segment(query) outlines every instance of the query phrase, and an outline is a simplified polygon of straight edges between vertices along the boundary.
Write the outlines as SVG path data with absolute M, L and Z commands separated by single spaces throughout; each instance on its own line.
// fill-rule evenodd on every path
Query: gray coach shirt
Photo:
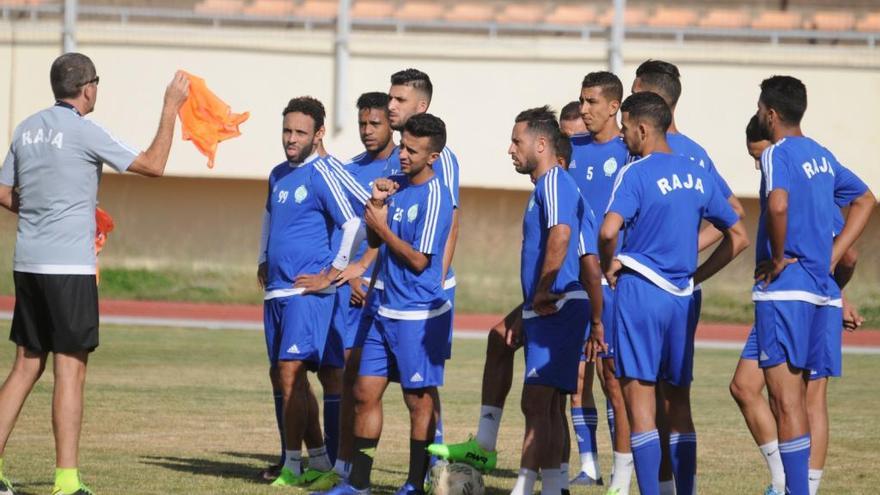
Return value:
M 0 170 L 0 184 L 17 188 L 20 202 L 13 270 L 19 272 L 49 274 L 95 274 L 95 211 L 103 162 L 123 173 L 140 153 L 124 144 L 99 125 L 83 117 L 73 108 L 60 103 L 28 117 L 15 130 L 9 151 Z

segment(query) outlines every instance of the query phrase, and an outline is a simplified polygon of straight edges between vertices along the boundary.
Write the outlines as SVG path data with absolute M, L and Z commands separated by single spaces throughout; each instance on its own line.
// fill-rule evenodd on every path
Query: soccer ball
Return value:
M 430 478 L 433 495 L 483 495 L 485 490 L 483 479 L 481 474 L 478 470 L 467 464 L 454 462 L 449 463 L 440 459 L 432 468 L 430 474 Z

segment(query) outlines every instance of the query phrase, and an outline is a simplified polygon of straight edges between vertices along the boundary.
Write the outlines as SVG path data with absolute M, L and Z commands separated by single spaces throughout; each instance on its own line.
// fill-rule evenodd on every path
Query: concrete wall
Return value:
M 332 33 L 273 29 L 121 24 L 81 23 L 78 29 L 80 49 L 95 59 L 101 79 L 98 107 L 93 116 L 134 146 L 146 147 L 155 131 L 164 86 L 178 67 L 205 77 L 211 88 L 237 111 L 251 111 L 251 119 L 242 126 L 243 137 L 221 144 L 215 170 L 209 171 L 191 143 L 175 142 L 168 172 L 181 177 L 239 178 L 263 179 L 274 164 L 284 159 L 279 146 L 280 111 L 290 97 L 309 93 L 323 100 L 333 116 L 332 85 L 333 78 Z M 359 153 L 353 102 L 362 91 L 387 90 L 390 73 L 411 65 L 427 71 L 435 82 L 435 97 L 431 110 L 447 120 L 451 146 L 461 158 L 463 186 L 497 189 L 528 189 L 529 183 L 513 173 L 506 153 L 512 119 L 523 108 L 548 103 L 558 108 L 578 96 L 583 74 L 606 67 L 604 43 L 565 37 L 487 37 L 478 35 L 357 33 L 353 36 L 345 131 L 327 138 L 329 151 L 343 158 Z M 628 87 L 637 64 L 648 57 L 665 58 L 680 64 L 685 90 L 678 109 L 678 125 L 707 148 L 739 196 L 755 196 L 757 178 L 743 149 L 743 127 L 755 110 L 760 79 L 776 73 L 788 73 L 803 78 L 810 91 L 810 106 L 804 125 L 807 132 L 826 144 L 876 189 L 880 186 L 880 169 L 868 147 L 880 130 L 875 115 L 880 112 L 880 50 L 863 47 L 806 46 L 773 46 L 768 44 L 643 41 L 625 43 L 626 64 L 622 78 Z M 58 24 L 52 22 L 0 21 L 0 149 L 5 149 L 14 124 L 52 101 L 47 78 L 49 64 L 59 52 Z

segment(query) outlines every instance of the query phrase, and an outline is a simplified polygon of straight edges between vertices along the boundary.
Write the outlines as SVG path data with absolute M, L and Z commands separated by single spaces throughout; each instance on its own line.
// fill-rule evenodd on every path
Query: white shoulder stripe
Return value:
M 84 121 L 89 123 L 93 125 L 105 133 L 112 140 L 126 151 L 136 156 L 140 154 L 140 152 L 131 147 L 119 139 L 112 133 L 101 125 L 96 122 L 89 119 L 83 119 Z
M 350 194 L 357 200 L 363 204 L 365 204 L 369 199 L 370 193 L 364 189 L 348 171 L 340 164 L 331 162 L 332 171 L 340 183 L 345 189 Z
M 607 213 L 610 206 L 613 202 L 618 188 L 622 182 L 624 176 L 627 171 L 635 164 L 644 159 L 644 158 L 636 160 L 622 167 L 616 178 L 608 203 L 605 208 L 605 213 Z
M 439 181 L 432 181 L 429 185 L 429 191 L 426 204 L 426 210 L 423 214 L 425 215 L 419 251 L 423 253 L 430 253 L 434 241 L 439 213 L 439 204 L 440 186 Z
M 765 149 L 761 158 L 761 165 L 765 180 L 765 186 L 766 190 L 765 192 L 769 197 L 769 193 L 773 190 L 773 164 L 772 160 L 773 152 L 776 146 L 775 144 Z
M 323 161 L 320 160 L 315 163 L 315 168 L 321 175 L 330 190 L 337 205 L 342 212 L 345 219 L 348 220 L 355 217 L 354 213 L 344 195 L 338 182 Z

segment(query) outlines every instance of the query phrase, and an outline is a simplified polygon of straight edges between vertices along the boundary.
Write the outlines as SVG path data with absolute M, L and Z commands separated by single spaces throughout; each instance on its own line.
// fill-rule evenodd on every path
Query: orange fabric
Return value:
M 115 226 L 113 219 L 108 213 L 97 206 L 96 211 L 96 227 L 95 250 L 96 256 L 100 254 L 108 238 L 108 234 L 114 230 Z M 100 274 L 99 269 L 96 264 L 96 280 L 100 282 Z
M 232 113 L 230 107 L 209 90 L 204 80 L 196 76 L 186 73 L 190 83 L 188 98 L 179 111 L 179 115 L 182 125 L 182 136 L 184 140 L 191 140 L 198 150 L 208 158 L 208 167 L 213 168 L 218 143 L 240 135 L 238 126 L 249 118 L 249 113 L 245 112 L 241 114 Z

